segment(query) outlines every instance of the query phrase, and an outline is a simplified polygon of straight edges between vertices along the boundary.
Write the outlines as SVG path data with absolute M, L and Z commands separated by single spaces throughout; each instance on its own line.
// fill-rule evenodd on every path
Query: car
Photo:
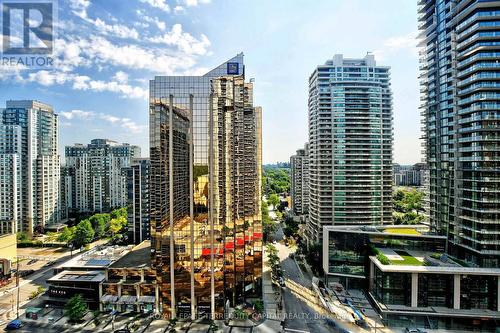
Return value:
M 407 333 L 428 333 L 424 330 L 419 328 L 410 328 L 406 327 L 404 332 Z
M 272 244 L 277 244 L 277 241 L 275 240 L 273 240 Z
M 30 275 L 34 273 L 34 270 L 32 269 L 27 270 L 19 271 L 19 275 L 20 277 L 24 277 Z
M 10 323 L 6 326 L 6 330 L 15 330 L 19 329 L 23 327 L 23 323 L 18 319 L 16 319 L 9 322 Z
M 47 262 L 44 266 L 45 267 L 49 267 L 55 264 L 57 262 L 53 261 L 51 261 Z
M 35 263 L 39 260 L 37 259 L 32 259 L 28 261 L 27 264 L 28 265 L 30 265 Z
M 114 331 L 114 333 L 131 333 L 131 331 L 127 328 L 123 328 L 125 329 L 119 329 Z
M 286 286 L 285 281 L 283 277 L 280 277 L 279 280 L 279 284 L 281 287 L 285 287 Z

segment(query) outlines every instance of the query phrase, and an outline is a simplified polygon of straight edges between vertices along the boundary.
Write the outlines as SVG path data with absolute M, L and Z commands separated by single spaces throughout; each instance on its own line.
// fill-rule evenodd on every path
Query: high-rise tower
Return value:
M 389 67 L 377 66 L 373 55 L 368 55 L 361 59 L 348 59 L 336 54 L 332 59 L 317 67 L 311 75 L 309 81 L 309 182 L 310 186 L 309 207 L 309 216 L 306 233 L 309 242 L 320 243 L 322 238 L 322 228 L 326 225 L 378 225 L 392 222 L 392 98 L 390 86 Z
M 210 315 L 214 318 L 222 315 L 228 307 L 241 303 L 248 296 L 261 296 L 262 230 L 260 215 L 261 179 L 261 109 L 253 106 L 253 85 L 244 81 L 243 55 L 240 54 L 202 76 L 158 76 L 150 82 L 150 108 L 151 172 L 150 184 L 152 259 L 157 265 L 162 311 L 165 316 L 192 317 Z M 160 134 L 162 130 L 170 133 L 170 127 L 174 127 L 173 136 Z M 190 168 L 183 168 L 186 162 Z
M 293 213 L 300 216 L 307 214 L 309 201 L 309 147 L 307 142 L 304 148 L 297 150 L 296 155 L 291 156 L 290 160 L 291 170 L 291 190 L 292 209 Z
M 429 182 L 430 222 L 432 227 L 448 237 L 447 251 L 473 264 L 485 267 L 498 267 L 500 263 L 500 230 L 498 224 L 500 217 L 500 197 L 499 193 L 500 175 L 500 137 L 498 130 L 500 123 L 500 61 L 500 5 L 498 1 L 478 0 L 442 0 L 420 0 L 418 11 L 419 16 L 421 68 L 421 112 L 423 117 L 426 160 L 429 167 Z
M 58 118 L 51 106 L 40 102 L 29 100 L 21 100 L 19 101 L 8 101 L 5 109 L 1 110 L 1 124 L 3 124 L 2 139 L 2 163 L 5 167 L 10 166 L 9 177 L 0 179 L 6 182 L 5 186 L 15 191 L 17 206 L 13 205 L 9 208 L 17 211 L 17 230 L 32 233 L 35 227 L 59 222 L 59 194 L 60 162 L 58 152 Z M 19 177 L 16 182 L 13 177 Z M 7 155 L 10 155 L 7 162 Z

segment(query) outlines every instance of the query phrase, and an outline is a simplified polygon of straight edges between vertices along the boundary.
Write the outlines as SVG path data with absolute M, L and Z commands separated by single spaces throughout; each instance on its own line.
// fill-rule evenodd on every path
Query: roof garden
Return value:
M 377 259 L 382 265 L 416 266 L 454 267 L 471 267 L 467 263 L 442 253 L 436 253 L 424 251 L 414 251 L 397 249 L 387 248 L 373 248 Z
M 384 233 L 395 234 L 399 234 L 412 235 L 421 236 L 422 234 L 414 228 L 387 228 L 383 230 Z
M 377 259 L 384 265 L 398 265 L 417 266 L 421 266 L 425 264 L 425 260 L 423 256 L 416 255 L 413 253 L 410 254 L 409 252 L 401 250 L 395 250 L 388 248 L 377 248 L 375 249 Z

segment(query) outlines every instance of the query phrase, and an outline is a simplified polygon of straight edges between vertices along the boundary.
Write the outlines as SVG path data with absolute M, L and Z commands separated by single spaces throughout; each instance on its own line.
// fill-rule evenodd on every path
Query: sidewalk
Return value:
M 273 285 L 271 281 L 271 269 L 268 265 L 267 253 L 266 252 L 266 248 L 264 245 L 263 250 L 263 273 L 262 278 L 263 296 L 265 319 L 263 323 L 254 328 L 254 332 L 260 332 L 264 333 L 273 332 L 282 332 L 281 322 L 283 318 L 284 308 L 284 303 L 282 310 L 279 310 L 278 303 L 282 303 L 281 290 Z

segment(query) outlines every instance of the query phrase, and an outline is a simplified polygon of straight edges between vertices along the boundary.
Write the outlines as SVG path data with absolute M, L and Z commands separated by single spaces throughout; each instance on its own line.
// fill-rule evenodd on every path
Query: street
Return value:
M 285 331 L 294 332 L 305 332 L 324 333 L 341 332 L 362 331 L 358 326 L 350 327 L 346 324 L 340 324 L 337 320 L 327 319 L 327 313 L 319 306 L 317 298 L 311 290 L 312 277 L 308 272 L 304 272 L 300 269 L 295 260 L 290 258 L 289 255 L 295 252 L 296 248 L 287 247 L 279 242 L 284 237 L 281 223 L 278 227 L 272 239 L 277 242 L 274 246 L 278 249 L 281 262 L 280 264 L 286 280 L 286 287 L 282 289 L 285 317 Z

